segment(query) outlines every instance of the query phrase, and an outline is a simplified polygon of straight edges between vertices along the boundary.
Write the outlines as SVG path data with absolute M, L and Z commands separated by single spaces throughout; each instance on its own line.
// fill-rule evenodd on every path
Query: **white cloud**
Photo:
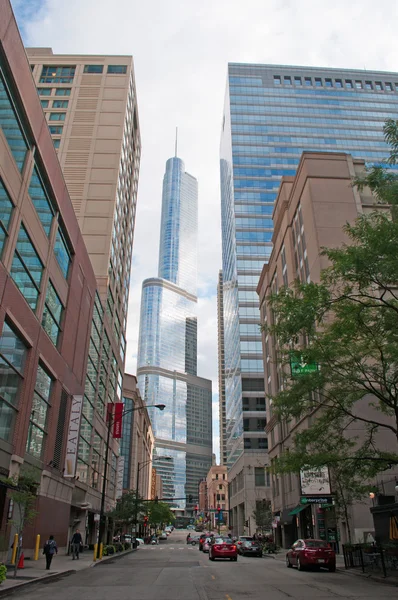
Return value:
M 156 275 L 162 183 L 165 161 L 173 154 L 175 125 L 179 127 L 179 156 L 185 161 L 186 169 L 199 179 L 199 274 L 201 286 L 209 290 L 209 297 L 199 299 L 199 375 L 211 378 L 216 386 L 217 370 L 216 284 L 221 260 L 218 155 L 220 128 L 222 120 L 227 61 L 395 70 L 398 51 L 396 28 L 398 5 L 388 0 L 379 0 L 376 11 L 372 0 L 323 0 L 248 0 L 244 3 L 239 0 L 167 0 L 112 0 L 48 0 L 44 1 L 34 20 L 23 24 L 26 45 L 51 46 L 56 53 L 134 54 L 140 121 L 143 144 L 128 328 L 128 368 L 134 372 L 137 347 L 141 282 L 146 277 Z M 25 0 L 14 0 L 14 7 L 21 7 Z

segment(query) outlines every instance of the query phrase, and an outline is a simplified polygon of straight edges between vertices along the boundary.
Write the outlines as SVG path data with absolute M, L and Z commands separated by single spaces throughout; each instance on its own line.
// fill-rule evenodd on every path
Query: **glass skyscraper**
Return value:
M 345 151 L 370 163 L 380 163 L 388 154 L 382 130 L 386 118 L 398 118 L 398 73 L 247 64 L 229 64 L 222 131 L 220 165 L 221 176 L 222 244 L 225 386 L 227 464 L 231 467 L 243 454 L 266 449 L 264 385 L 262 346 L 259 328 L 259 312 L 256 288 L 262 267 L 271 253 L 273 228 L 272 213 L 281 178 L 284 174 L 294 176 L 302 151 Z M 302 268 L 306 269 L 305 259 Z
M 155 440 L 154 465 L 162 478 L 164 495 L 177 510 L 191 509 L 197 498 L 199 481 L 206 476 L 211 465 L 212 453 L 212 396 L 211 381 L 197 377 L 197 213 L 198 191 L 196 179 L 187 173 L 181 159 L 174 157 L 167 160 L 163 186 L 158 277 L 145 280 L 143 284 L 141 305 L 137 376 L 140 390 L 146 404 L 164 403 L 167 408 L 162 412 L 149 408 Z M 191 505 L 187 506 L 186 498 L 192 494 L 193 498 Z

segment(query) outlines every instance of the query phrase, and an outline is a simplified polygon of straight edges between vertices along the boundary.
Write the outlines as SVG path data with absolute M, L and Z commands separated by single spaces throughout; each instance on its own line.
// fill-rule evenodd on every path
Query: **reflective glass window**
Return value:
M 327 78 L 325 78 L 325 87 L 333 87 L 332 80 L 333 79 Z
M 18 404 L 19 390 L 22 382 L 27 351 L 26 345 L 8 324 L 4 321 L 0 339 L 0 438 L 9 441 L 12 434 L 14 419 L 16 415 L 16 408 Z
M 287 85 L 291 85 L 292 81 L 291 83 L 291 77 L 289 76 L 284 76 L 284 84 Z
M 340 79 L 335 79 L 335 86 L 336 88 L 340 88 L 344 87 L 342 85 L 342 80 Z
M 69 83 L 73 82 L 75 71 L 75 66 L 60 66 L 44 65 L 42 69 L 42 73 L 40 79 L 40 83 Z
M 58 126 L 50 125 L 49 128 L 50 133 L 53 135 L 61 135 L 63 131 L 63 126 Z
M 315 86 L 320 87 L 322 86 L 322 79 L 317 77 L 315 77 Z
M 55 92 L 55 95 L 58 96 L 70 96 L 71 92 L 71 88 L 57 88 Z
M 347 88 L 351 89 L 353 87 L 352 82 L 352 80 L 345 80 L 345 84 Z
M 54 214 L 54 209 L 40 177 L 36 165 L 33 170 L 28 192 L 33 203 L 42 225 L 45 232 L 49 237 L 52 221 Z
M 294 80 L 294 82 L 296 86 L 300 86 L 302 85 L 302 81 L 301 77 L 295 77 Z
M 66 113 L 62 113 L 52 112 L 54 113 L 50 113 L 49 120 L 52 121 L 64 121 L 65 119 Z
M 9 234 L 9 226 L 14 206 L 10 199 L 1 179 L 0 180 L 0 259 L 7 238 Z
M 43 108 L 48 108 L 49 104 L 49 101 L 47 100 L 41 100 L 41 104 Z
M 43 265 L 32 243 L 31 242 L 24 226 L 21 224 L 11 269 L 11 275 L 19 289 L 32 309 L 35 310 L 40 291 L 40 287 L 43 270 Z
M 312 86 L 312 81 L 311 77 L 305 77 L 305 85 L 308 86 Z
M 42 325 L 46 332 L 49 336 L 56 347 L 61 330 L 62 317 L 64 308 L 55 289 L 49 279 L 47 290 L 42 320 Z
M 57 150 L 60 146 L 60 144 L 61 140 L 59 139 L 53 139 L 54 146 Z
M 378 91 L 382 91 L 383 89 L 383 87 L 382 82 L 378 81 L 376 81 L 375 84 L 375 89 Z
M 0 70 L 0 126 L 3 132 L 19 170 L 20 170 L 21 172 L 28 147 L 26 139 L 19 121 L 10 96 L 6 88 L 5 81 Z
M 371 81 L 365 81 L 365 89 L 371 90 L 372 88 L 373 90 L 373 85 Z
M 358 80 L 357 81 L 356 79 L 355 84 L 356 89 L 361 89 L 363 88 L 362 83 L 362 81 Z
M 281 77 L 279 76 L 274 76 L 274 84 L 276 85 L 280 85 L 281 83 Z
M 107 73 L 110 74 L 126 74 L 127 72 L 127 66 L 125 65 L 108 65 L 107 69 Z
M 68 108 L 68 101 L 66 100 L 54 100 L 52 104 L 52 108 L 59 108 L 64 109 Z
M 42 96 L 50 96 L 52 92 L 52 88 L 38 88 L 38 94 Z
M 85 65 L 84 68 L 84 73 L 95 74 L 102 74 L 103 72 L 103 65 Z
M 385 90 L 388 91 L 392 91 L 392 84 L 389 82 L 385 82 Z
M 59 226 L 57 233 L 54 248 L 54 253 L 57 259 L 57 261 L 66 280 L 67 279 L 70 265 L 71 263 L 71 255 L 67 245 L 64 236 Z
M 35 388 L 29 425 L 26 449 L 27 452 L 39 459 L 42 458 L 47 432 L 47 418 L 51 391 L 52 379 L 39 364 L 37 372 Z

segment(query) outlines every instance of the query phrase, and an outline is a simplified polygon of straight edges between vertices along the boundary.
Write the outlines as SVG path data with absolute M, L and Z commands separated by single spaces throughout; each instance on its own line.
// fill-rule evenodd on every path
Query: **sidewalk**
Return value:
M 80 558 L 75 560 L 70 556 L 59 554 L 54 556 L 50 570 L 45 570 L 46 563 L 45 556 L 41 554 L 38 561 L 28 560 L 24 560 L 24 568 L 18 570 L 17 578 L 13 579 L 13 570 L 8 568 L 7 578 L 0 586 L 0 597 L 10 595 L 19 588 L 38 583 L 44 580 L 50 580 L 54 581 L 85 569 L 97 566 L 111 559 L 116 559 L 135 551 L 131 549 L 130 550 L 105 557 L 101 560 L 93 561 L 93 551 L 86 551 L 80 554 Z

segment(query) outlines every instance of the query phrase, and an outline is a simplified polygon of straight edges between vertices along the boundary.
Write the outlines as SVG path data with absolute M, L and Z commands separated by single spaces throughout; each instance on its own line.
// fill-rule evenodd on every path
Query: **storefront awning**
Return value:
M 288 516 L 293 516 L 299 513 L 303 510 L 307 508 L 308 506 L 307 504 L 303 505 L 304 504 L 300 504 L 288 513 L 290 515 Z

